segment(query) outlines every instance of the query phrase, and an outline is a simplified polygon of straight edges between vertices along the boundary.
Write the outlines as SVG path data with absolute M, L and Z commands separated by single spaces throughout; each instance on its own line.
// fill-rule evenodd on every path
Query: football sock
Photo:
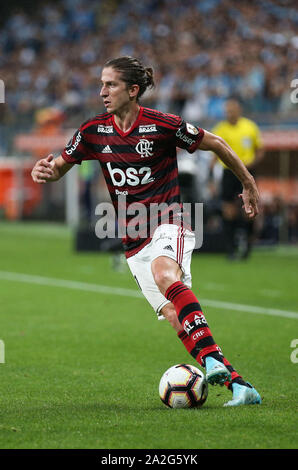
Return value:
M 177 281 L 170 286 L 166 291 L 165 296 L 174 306 L 178 315 L 178 319 L 184 330 L 191 338 L 196 348 L 193 354 L 196 352 L 196 361 L 203 365 L 203 358 L 206 354 L 215 353 L 220 354 L 220 349 L 214 340 L 205 318 L 198 300 L 192 291 L 180 281 Z
M 182 342 L 187 351 L 196 359 L 197 354 L 197 350 L 196 346 L 189 335 L 183 330 L 181 330 L 177 335 Z M 199 361 L 200 365 L 202 366 L 202 361 Z
M 178 333 L 179 340 L 180 339 L 187 350 L 198 363 L 203 367 L 205 367 L 205 362 L 204 360 L 199 353 L 199 348 L 197 344 L 192 340 L 192 337 L 187 334 L 186 331 L 182 330 Z M 207 354 L 222 362 L 223 362 L 222 356 L 217 352 L 213 352 L 209 354 Z
M 220 347 L 216 344 L 203 314 L 199 303 L 196 297 L 190 289 L 185 286 L 182 282 L 178 281 L 169 287 L 165 294 L 166 298 L 172 302 L 176 309 L 180 323 L 184 329 L 179 332 L 178 336 L 187 350 L 198 363 L 203 367 L 205 367 L 204 357 L 208 355 L 221 362 L 225 365 L 231 374 L 232 379 L 231 383 L 227 382 L 225 384 L 230 390 L 232 383 L 236 382 L 243 385 L 247 384 L 224 356 L 221 351 Z

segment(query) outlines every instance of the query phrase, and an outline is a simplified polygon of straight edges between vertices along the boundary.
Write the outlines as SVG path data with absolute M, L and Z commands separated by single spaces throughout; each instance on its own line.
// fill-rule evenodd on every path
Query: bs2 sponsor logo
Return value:
M 110 161 L 107 166 L 112 182 L 114 186 L 119 187 L 123 186 L 126 184 L 132 186 L 136 186 L 140 184 L 142 185 L 153 182 L 154 178 L 151 175 L 151 169 L 148 167 L 143 167 L 139 169 L 133 168 L 134 167 L 129 167 L 124 170 L 117 168 L 112 168 Z

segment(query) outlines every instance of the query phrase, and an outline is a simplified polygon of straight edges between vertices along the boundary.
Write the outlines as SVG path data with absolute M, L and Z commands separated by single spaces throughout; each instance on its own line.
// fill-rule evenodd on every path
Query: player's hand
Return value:
M 32 170 L 31 175 L 34 182 L 42 184 L 46 183 L 50 181 L 56 181 L 60 176 L 58 169 L 56 167 L 54 157 L 51 153 L 48 157 L 37 161 Z
M 249 219 L 253 219 L 258 215 L 259 211 L 258 206 L 259 198 L 259 194 L 257 188 L 255 184 L 254 184 L 246 188 L 243 188 L 243 192 L 238 197 L 242 198 L 243 204 L 242 208 L 243 208 L 245 212 Z

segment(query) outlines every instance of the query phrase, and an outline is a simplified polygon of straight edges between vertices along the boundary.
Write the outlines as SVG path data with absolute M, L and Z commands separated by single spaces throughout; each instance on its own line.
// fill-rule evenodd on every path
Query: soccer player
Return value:
M 250 219 L 258 214 L 258 193 L 254 179 L 234 152 L 220 137 L 185 122 L 181 117 L 142 107 L 138 101 L 147 88 L 154 86 L 153 70 L 143 66 L 139 60 L 131 57 L 121 57 L 108 61 L 102 69 L 100 94 L 107 112 L 100 114 L 83 123 L 62 153 L 56 158 L 51 154 L 35 163 L 32 173 L 33 181 L 42 184 L 58 180 L 76 164 L 80 164 L 84 160 L 99 160 L 118 219 L 119 229 L 123 229 L 130 224 L 122 214 L 124 206 L 127 210 L 135 203 L 141 203 L 148 211 L 148 217 L 142 224 L 143 236 L 124 235 L 122 241 L 129 267 L 142 292 L 157 314 L 170 322 L 188 351 L 206 371 L 206 378 L 210 384 L 225 384 L 232 392 L 232 399 L 225 404 L 231 406 L 261 403 L 261 398 L 257 391 L 236 372 L 214 340 L 198 300 L 191 289 L 190 261 L 195 242 L 194 233 L 178 221 L 179 213 L 170 213 L 170 205 L 180 203 L 179 193 L 176 146 L 193 153 L 198 148 L 215 152 L 240 180 L 243 186 L 242 196 L 244 211 Z M 163 204 L 164 213 L 151 218 L 150 211 L 153 203 Z M 155 229 L 152 234 L 144 229 L 152 224 Z M 165 214 L 169 216 L 166 224 L 163 219 Z
M 239 207 L 239 195 L 242 189 L 241 182 L 224 162 L 221 162 L 224 166 L 221 184 L 222 211 L 226 252 L 228 259 L 232 260 L 238 257 L 246 260 L 250 255 L 253 239 L 253 233 L 254 223 L 253 219 L 244 218 Z M 236 99 L 229 99 L 226 103 L 225 107 L 226 111 L 226 120 L 219 122 L 212 130 L 213 133 L 223 138 L 235 152 L 250 172 L 255 176 L 254 172 L 256 167 L 264 155 L 260 133 L 258 126 L 252 121 L 242 116 L 242 112 L 240 104 Z M 211 164 L 212 169 L 218 159 L 216 155 Z

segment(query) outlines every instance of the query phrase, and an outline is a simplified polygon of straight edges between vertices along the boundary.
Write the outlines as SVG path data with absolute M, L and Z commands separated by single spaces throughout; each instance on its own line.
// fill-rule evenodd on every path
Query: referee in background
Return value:
M 229 169 L 214 155 L 211 164 L 210 173 L 212 174 L 214 166 L 218 160 L 224 166 L 222 175 L 220 195 L 222 202 L 222 212 L 226 254 L 229 260 L 240 259 L 247 259 L 250 253 L 253 239 L 253 230 L 254 222 L 244 217 L 241 213 L 241 204 L 239 195 L 242 191 L 242 187 L 240 182 L 230 169 Z M 223 138 L 237 154 L 253 176 L 255 176 L 255 168 L 263 157 L 264 152 L 258 126 L 252 121 L 246 118 L 241 115 L 242 111 L 240 104 L 236 99 L 231 99 L 226 102 L 225 110 L 226 112 L 226 120 L 219 122 L 212 130 L 213 133 Z

